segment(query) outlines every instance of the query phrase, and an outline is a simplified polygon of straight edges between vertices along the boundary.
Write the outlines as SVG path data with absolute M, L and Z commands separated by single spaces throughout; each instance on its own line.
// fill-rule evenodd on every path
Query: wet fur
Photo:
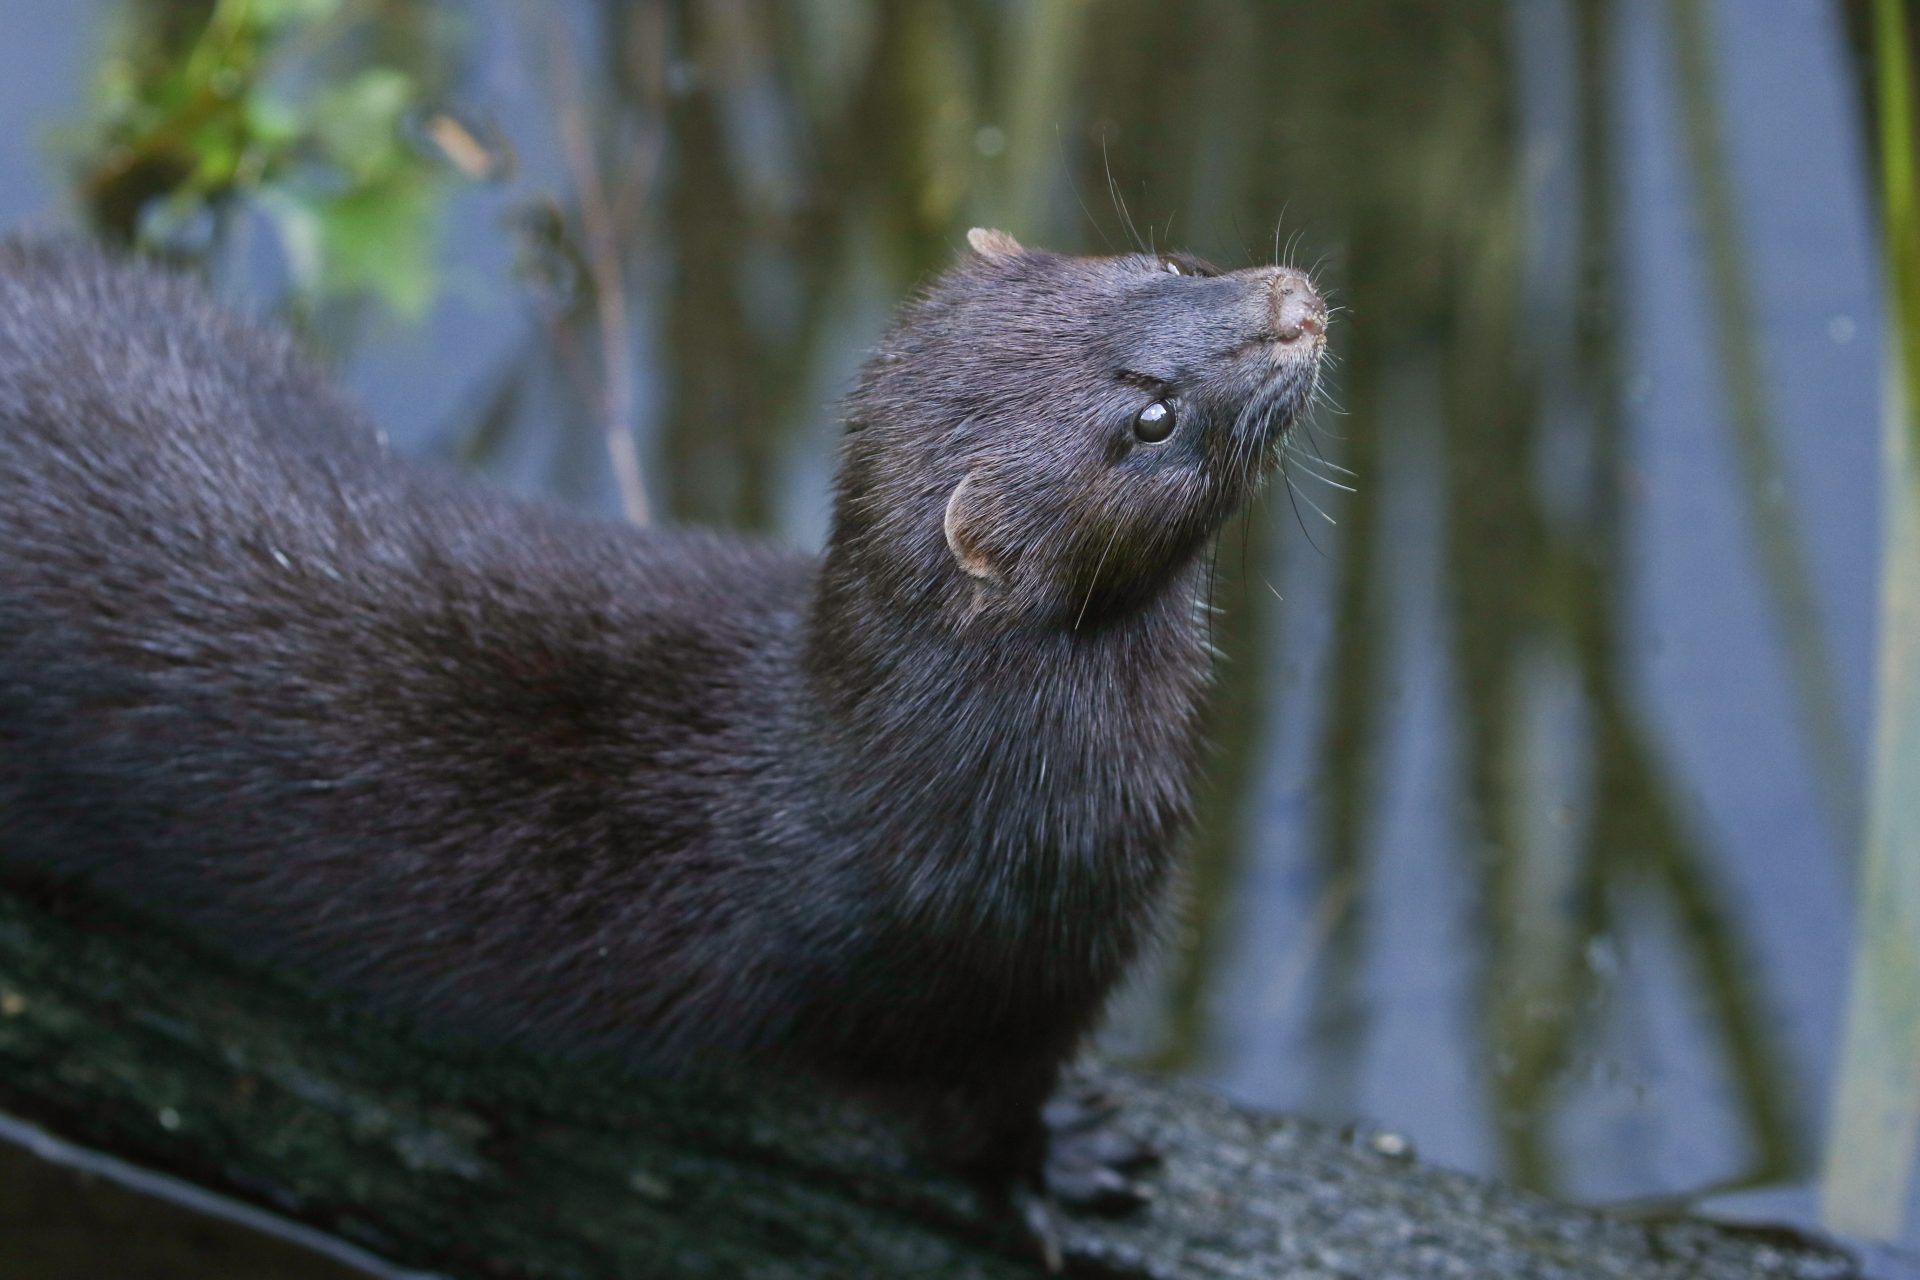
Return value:
M 853 394 L 833 532 L 821 560 L 741 538 L 596 523 L 516 501 L 400 458 L 276 336 L 229 320 L 186 282 L 77 249 L 16 244 L 0 249 L 0 866 L 91 881 L 264 957 L 446 1026 L 675 1064 L 714 1054 L 779 1060 L 915 1103 L 981 1160 L 1031 1160 L 1036 1106 L 1155 926 L 1188 810 L 1197 710 L 1206 680 L 1200 549 L 1262 473 L 1311 388 L 1311 361 L 1278 378 L 1243 355 L 1263 325 L 1244 279 L 1171 277 L 1147 262 L 1029 254 L 1008 243 L 968 256 L 906 311 Z M 1126 434 L 1153 380 L 1189 395 L 1187 434 L 1144 452 Z M 955 563 L 955 527 L 987 571 Z

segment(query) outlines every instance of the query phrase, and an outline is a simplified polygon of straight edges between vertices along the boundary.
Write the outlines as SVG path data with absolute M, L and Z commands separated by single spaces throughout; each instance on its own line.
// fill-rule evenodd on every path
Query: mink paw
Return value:
M 1058 1274 L 1064 1269 L 1064 1208 L 1116 1216 L 1135 1211 L 1153 1199 L 1153 1187 L 1136 1176 L 1160 1162 L 1160 1155 L 1151 1145 L 1120 1130 L 1113 1122 L 1120 1109 L 1113 1097 L 1092 1089 L 1059 1096 L 1042 1108 L 1041 1118 L 1047 1134 L 1047 1151 L 1037 1180 L 1039 1193 L 1022 1197 L 1025 1221 L 1049 1273 Z
M 1117 1100 L 1095 1089 L 1057 1096 L 1042 1109 L 1042 1120 L 1049 1136 L 1040 1180 L 1048 1198 L 1064 1207 L 1111 1215 L 1131 1212 L 1153 1199 L 1153 1187 L 1134 1176 L 1159 1163 L 1159 1153 L 1144 1141 L 1122 1131 L 1113 1122 L 1119 1111 Z

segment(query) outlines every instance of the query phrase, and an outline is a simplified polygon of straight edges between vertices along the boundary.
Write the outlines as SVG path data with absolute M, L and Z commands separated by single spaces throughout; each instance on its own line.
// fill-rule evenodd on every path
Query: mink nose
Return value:
M 1305 335 L 1319 336 L 1324 333 L 1327 316 L 1325 302 L 1315 290 L 1304 273 L 1290 268 L 1280 268 L 1270 280 L 1268 304 L 1270 321 L 1275 336 L 1282 342 L 1293 342 Z

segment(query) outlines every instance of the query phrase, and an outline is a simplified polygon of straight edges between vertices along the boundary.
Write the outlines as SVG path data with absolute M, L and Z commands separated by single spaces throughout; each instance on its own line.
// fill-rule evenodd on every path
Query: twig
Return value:
M 625 516 L 635 525 L 649 522 L 650 512 L 634 436 L 635 387 L 632 368 L 631 326 L 627 307 L 621 245 L 589 129 L 584 83 L 565 24 L 525 0 L 528 24 L 546 27 L 549 80 L 564 156 L 577 195 L 586 267 L 592 284 L 599 332 L 602 376 L 598 399 L 603 433 Z

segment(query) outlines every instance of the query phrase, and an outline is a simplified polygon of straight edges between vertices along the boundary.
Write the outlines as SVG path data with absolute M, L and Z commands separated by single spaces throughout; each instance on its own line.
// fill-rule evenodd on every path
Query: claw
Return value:
M 1137 1172 L 1159 1165 L 1161 1158 L 1160 1153 L 1144 1140 L 1111 1126 L 1105 1126 L 1075 1135 L 1074 1146 L 1083 1150 L 1087 1158 L 1106 1166 L 1128 1172 Z
M 1049 1274 L 1058 1274 L 1064 1270 L 1064 1259 L 1059 1222 L 1054 1209 L 1045 1196 L 1026 1196 L 1023 1211 L 1026 1224 L 1041 1253 L 1043 1265 Z
M 1152 1188 L 1114 1168 L 1101 1164 L 1070 1163 L 1050 1158 L 1043 1173 L 1047 1193 L 1060 1204 L 1104 1215 L 1124 1214 L 1140 1207 L 1152 1199 Z
M 1109 1094 L 1093 1091 L 1058 1097 L 1043 1107 L 1042 1118 L 1049 1131 L 1048 1151 L 1041 1174 L 1046 1193 L 1059 1204 L 1103 1214 L 1123 1214 L 1138 1208 L 1153 1198 L 1152 1187 L 1130 1176 L 1158 1163 L 1159 1155 L 1149 1144 L 1122 1131 L 1110 1123 L 1118 1115 L 1119 1103 Z

